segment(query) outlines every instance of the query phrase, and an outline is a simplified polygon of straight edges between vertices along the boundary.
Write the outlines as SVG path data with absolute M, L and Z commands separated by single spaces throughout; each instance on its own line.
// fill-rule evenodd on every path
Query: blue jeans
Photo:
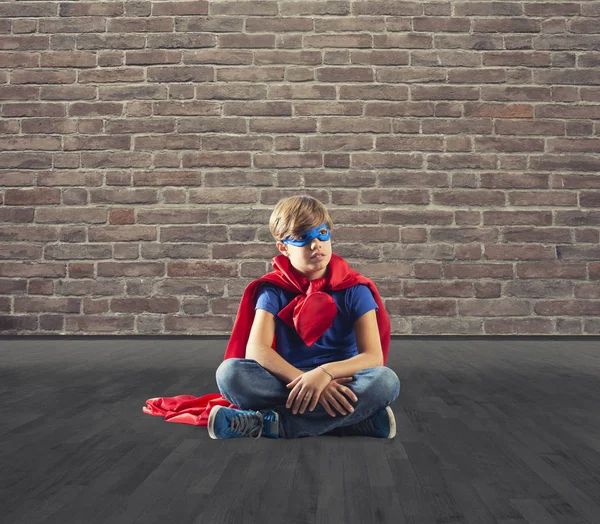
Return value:
M 228 358 L 221 363 L 216 372 L 216 379 L 221 395 L 231 403 L 245 410 L 257 411 L 267 409 L 275 410 L 279 415 L 279 437 L 284 438 L 297 438 L 320 435 L 329 433 L 333 435 L 336 428 L 353 424 L 369 417 L 387 406 L 399 396 L 400 388 L 400 381 L 395 372 L 386 366 L 363 369 L 353 375 L 354 380 L 343 384 L 356 394 L 357 402 L 348 399 L 355 411 L 344 416 L 332 407 L 337 417 L 332 417 L 319 402 L 311 413 L 307 408 L 303 414 L 298 413 L 294 415 L 292 409 L 285 406 L 289 396 L 291 389 L 253 359 L 237 358 Z M 317 366 L 297 368 L 303 371 L 309 371 Z

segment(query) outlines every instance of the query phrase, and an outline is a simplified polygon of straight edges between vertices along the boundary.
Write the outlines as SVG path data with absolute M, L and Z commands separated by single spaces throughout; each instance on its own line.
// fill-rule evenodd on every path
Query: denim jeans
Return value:
M 358 401 L 348 400 L 355 410 L 343 415 L 332 406 L 336 416 L 332 417 L 319 402 L 311 413 L 307 407 L 303 414 L 293 414 L 293 410 L 285 406 L 292 388 L 287 388 L 285 384 L 254 360 L 242 358 L 228 358 L 221 363 L 216 372 L 216 379 L 221 395 L 231 403 L 245 410 L 257 411 L 267 409 L 275 410 L 279 415 L 279 437 L 284 438 L 299 438 L 327 434 L 335 435 L 335 428 L 354 424 L 369 417 L 387 406 L 399 396 L 400 388 L 400 381 L 395 372 L 386 366 L 363 369 L 353 375 L 354 380 L 343 384 L 355 393 Z M 303 371 L 309 371 L 317 366 L 297 368 Z

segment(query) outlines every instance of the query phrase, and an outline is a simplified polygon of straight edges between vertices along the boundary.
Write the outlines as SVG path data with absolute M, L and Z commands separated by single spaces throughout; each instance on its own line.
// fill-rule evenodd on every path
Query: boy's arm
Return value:
M 279 380 L 284 381 L 286 385 L 304 373 L 289 363 L 274 350 L 271 347 L 275 332 L 275 318 L 273 314 L 260 308 L 256 311 L 246 347 L 246 358 L 255 360 L 264 368 L 276 376 Z
M 264 368 L 270 372 L 287 385 L 300 375 L 304 374 L 304 372 L 295 367 L 288 362 L 269 346 L 263 345 L 247 345 L 246 358 L 250 358 L 255 360 Z
M 383 354 L 376 316 L 376 310 L 372 309 L 355 321 L 354 327 L 359 355 L 354 356 L 343 361 L 331 362 L 321 365 L 335 378 L 346 377 L 351 376 L 363 369 L 381 366 L 383 365 Z

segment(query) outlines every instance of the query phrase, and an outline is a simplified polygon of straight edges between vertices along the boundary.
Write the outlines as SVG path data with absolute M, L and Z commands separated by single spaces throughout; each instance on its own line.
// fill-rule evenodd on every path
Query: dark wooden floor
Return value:
M 134 339 L 20 339 L 0 339 L 0 521 L 12 524 L 66 523 L 231 523 L 343 523 L 598 524 L 600 520 L 600 339 L 451 339 L 392 339 L 388 364 L 403 382 L 399 398 L 392 404 L 398 426 L 396 439 L 324 436 L 291 440 L 254 439 L 210 440 L 206 428 L 169 423 L 141 412 L 146 398 L 184 394 L 199 395 L 218 392 L 213 374 L 224 354 L 226 338 Z

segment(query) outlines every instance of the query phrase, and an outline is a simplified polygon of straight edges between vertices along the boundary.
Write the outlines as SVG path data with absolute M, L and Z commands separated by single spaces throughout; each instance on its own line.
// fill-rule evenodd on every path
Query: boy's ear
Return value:
M 287 254 L 287 249 L 284 244 L 280 241 L 276 241 L 276 246 L 282 255 L 289 256 L 288 252 Z M 284 250 L 283 250 L 279 248 L 284 248 Z

